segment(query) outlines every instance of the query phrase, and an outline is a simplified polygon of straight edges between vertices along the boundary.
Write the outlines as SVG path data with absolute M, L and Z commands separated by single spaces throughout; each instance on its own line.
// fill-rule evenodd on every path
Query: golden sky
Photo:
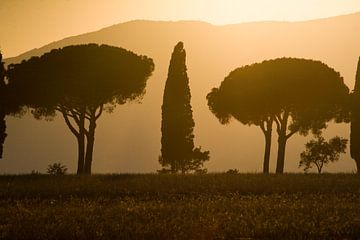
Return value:
M 23 52 L 66 37 L 100 29 L 107 26 L 126 21 L 138 19 L 163 20 L 198 20 L 205 21 L 215 24 L 223 24 L 269 20 L 295 21 L 327 17 L 360 11 L 360 0 L 0 0 L 0 48 L 6 57 L 15 56 Z

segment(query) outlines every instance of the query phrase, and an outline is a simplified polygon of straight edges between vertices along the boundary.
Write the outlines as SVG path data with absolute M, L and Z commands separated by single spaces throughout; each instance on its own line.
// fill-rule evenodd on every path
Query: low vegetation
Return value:
M 301 159 L 298 167 L 303 167 L 305 172 L 306 172 L 314 166 L 316 166 L 319 174 L 322 172 L 323 167 L 330 163 L 338 161 L 341 153 L 346 153 L 346 149 L 348 140 L 337 136 L 327 141 L 321 135 L 317 135 L 316 138 L 312 140 L 305 144 L 306 150 L 300 154 Z
M 60 163 L 54 163 L 49 165 L 48 164 L 47 173 L 50 175 L 65 175 L 67 171 L 67 167 L 64 165 Z M 36 172 L 32 172 L 32 174 L 36 174 Z
M 34 175 L 0 176 L 0 239 L 222 239 L 249 238 L 344 239 L 357 238 L 360 234 L 360 178 L 351 174 L 296 174 L 274 175 L 248 174 L 223 174 L 178 175 L 158 174 L 130 175 L 131 174 L 82 176 L 67 175 L 63 176 Z

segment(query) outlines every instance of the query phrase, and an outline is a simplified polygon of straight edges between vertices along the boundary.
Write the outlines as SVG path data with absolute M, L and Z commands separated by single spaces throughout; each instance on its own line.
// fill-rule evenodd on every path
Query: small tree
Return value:
M 161 132 L 162 130 L 161 145 L 161 155 L 159 158 L 159 162 L 163 168 L 160 172 L 170 172 L 175 173 L 180 172 L 184 173 L 201 169 L 205 160 L 209 160 L 209 151 L 202 152 L 200 148 L 194 148 L 194 136 L 193 131 L 195 124 L 193 118 L 190 100 L 191 100 L 191 95 L 189 85 L 189 79 L 187 75 L 186 60 L 186 54 L 183 43 L 179 42 L 175 47 L 171 57 L 163 98 Z
M 316 135 L 316 140 L 312 140 L 305 144 L 306 150 L 300 154 L 301 159 L 298 167 L 303 167 L 305 172 L 306 172 L 315 165 L 317 168 L 319 174 L 321 173 L 324 166 L 332 162 L 338 161 L 341 153 L 345 153 L 346 148 L 348 140 L 337 136 L 327 141 L 320 135 Z

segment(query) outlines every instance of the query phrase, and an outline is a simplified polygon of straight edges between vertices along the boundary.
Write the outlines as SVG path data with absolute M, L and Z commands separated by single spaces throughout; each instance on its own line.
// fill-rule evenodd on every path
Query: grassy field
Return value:
M 282 176 L 253 174 L 216 174 L 175 176 L 167 175 L 143 174 L 145 175 L 121 175 L 69 176 L 58 177 L 41 175 L 0 176 L 0 239 L 243 239 L 360 239 L 360 176 L 347 174 L 328 174 L 320 175 L 286 174 Z

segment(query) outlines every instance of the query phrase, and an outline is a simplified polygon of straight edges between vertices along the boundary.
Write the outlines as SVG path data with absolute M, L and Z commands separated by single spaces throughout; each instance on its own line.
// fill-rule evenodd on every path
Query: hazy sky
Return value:
M 0 47 L 5 57 L 15 56 L 23 52 L 66 37 L 100 29 L 104 27 L 118 23 L 136 19 L 167 20 L 201 20 L 216 24 L 224 24 L 254 21 L 275 20 L 295 21 L 334 16 L 360 11 L 360 0 L 0 0 Z

